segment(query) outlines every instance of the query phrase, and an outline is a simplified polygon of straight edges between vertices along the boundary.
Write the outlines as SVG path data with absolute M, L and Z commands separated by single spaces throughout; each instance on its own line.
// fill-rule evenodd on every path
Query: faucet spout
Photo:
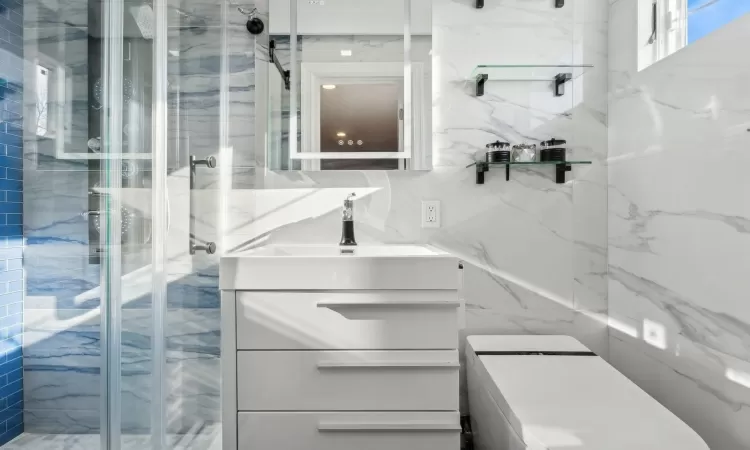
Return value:
M 345 199 L 342 212 L 342 236 L 340 244 L 342 246 L 356 246 L 357 244 L 354 232 L 354 199 L 357 194 L 352 193 Z

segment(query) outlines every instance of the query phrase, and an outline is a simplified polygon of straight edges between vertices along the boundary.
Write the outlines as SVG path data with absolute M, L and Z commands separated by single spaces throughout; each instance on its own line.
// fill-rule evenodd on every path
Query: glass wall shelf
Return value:
M 555 84 L 555 96 L 562 96 L 565 92 L 564 87 L 565 83 L 581 76 L 595 66 L 587 64 L 579 65 L 517 65 L 483 64 L 475 67 L 470 78 L 476 83 L 476 96 L 484 96 L 484 86 L 487 81 L 520 82 L 533 82 L 544 81 Z
M 575 160 L 569 160 L 567 161 L 543 161 L 521 162 L 478 162 L 470 165 L 467 167 L 476 166 L 476 172 L 477 176 L 476 181 L 477 184 L 484 184 L 485 178 L 485 173 L 489 171 L 490 166 L 506 166 L 506 181 L 510 179 L 510 166 L 556 166 L 556 181 L 559 185 L 565 183 L 566 173 L 572 170 L 572 165 L 591 165 L 593 161 Z

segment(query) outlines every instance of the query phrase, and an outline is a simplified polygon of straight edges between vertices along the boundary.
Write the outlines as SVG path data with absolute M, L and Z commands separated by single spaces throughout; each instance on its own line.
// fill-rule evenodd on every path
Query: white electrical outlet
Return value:
M 432 200 L 426 200 L 422 202 L 422 228 L 440 228 L 441 220 L 440 201 Z

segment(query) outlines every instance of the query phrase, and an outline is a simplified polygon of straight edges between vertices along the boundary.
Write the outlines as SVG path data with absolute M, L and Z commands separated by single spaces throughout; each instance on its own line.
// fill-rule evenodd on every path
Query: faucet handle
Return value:
M 352 193 L 346 197 L 344 202 L 342 214 L 343 216 L 343 220 L 348 221 L 353 221 L 354 199 L 356 197 L 356 193 Z

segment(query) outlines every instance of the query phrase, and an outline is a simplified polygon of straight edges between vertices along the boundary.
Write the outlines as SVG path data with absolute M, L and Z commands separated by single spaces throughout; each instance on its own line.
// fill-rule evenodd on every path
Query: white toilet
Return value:
M 467 369 L 470 412 L 475 450 L 708 450 L 708 446 L 694 431 L 654 399 L 575 339 L 567 336 L 469 336 L 467 348 Z

